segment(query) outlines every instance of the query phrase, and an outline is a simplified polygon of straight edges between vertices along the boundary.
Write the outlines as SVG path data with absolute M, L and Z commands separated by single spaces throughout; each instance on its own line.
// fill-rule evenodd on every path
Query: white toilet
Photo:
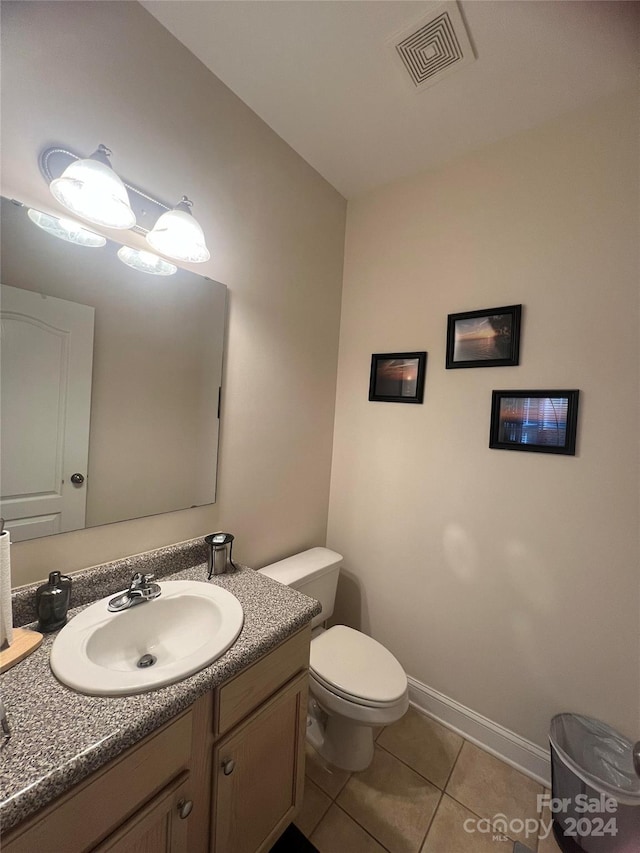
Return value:
M 309 741 L 328 762 L 350 771 L 363 770 L 371 763 L 374 748 L 373 727 L 387 725 L 400 719 L 408 709 L 408 687 L 406 674 L 398 661 L 383 645 L 365 634 L 343 625 L 334 626 L 326 630 L 320 625 L 333 614 L 338 577 L 343 557 L 339 554 L 326 548 L 316 547 L 263 568 L 260 572 L 317 600 L 322 604 L 322 612 L 313 619 L 310 659 L 310 694 L 307 736 Z

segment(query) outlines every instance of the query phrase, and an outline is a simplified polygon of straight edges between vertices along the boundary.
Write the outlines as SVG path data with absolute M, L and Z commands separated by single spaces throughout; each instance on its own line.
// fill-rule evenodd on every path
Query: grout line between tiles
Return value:
M 445 792 L 455 768 L 465 743 L 468 742 L 463 738 L 449 773 L 446 780 L 443 790 Z
M 381 847 L 387 852 L 385 853 L 391 853 L 387 847 L 374 835 L 368 830 L 352 815 L 345 809 L 336 802 L 333 804 L 345 815 L 360 828 Z
M 334 802 L 353 776 L 353 772 L 343 771 L 348 773 L 347 777 L 334 795 L 329 794 L 319 783 L 315 782 L 314 783 L 322 792 Z M 320 767 L 332 776 L 331 765 L 322 758 L 316 750 L 316 755 L 318 755 Z M 312 782 L 314 781 L 309 774 L 305 765 L 305 777 L 309 778 Z
M 491 818 L 488 818 L 475 812 L 467 805 L 466 805 L 457 799 L 448 792 L 443 792 L 443 795 L 445 795 L 451 799 L 456 803 L 475 817 L 482 820 L 491 820 Z M 505 836 L 511 843 L 515 845 L 516 841 L 509 836 Z
M 375 745 L 405 766 L 438 791 L 439 795 L 438 801 L 435 809 L 428 824 L 424 835 L 417 849 L 417 853 L 420 851 L 425 841 L 443 797 L 444 791 L 405 762 L 380 745 Z M 346 782 L 334 801 L 335 805 L 360 827 L 382 847 L 389 853 L 388 848 L 383 844 L 381 840 L 374 835 L 352 815 L 347 810 L 337 803 L 337 798 L 344 789 L 347 783 Z M 355 775 L 351 772 L 347 782 Z
M 439 791 L 444 792 L 445 788 L 442 788 L 433 781 L 425 776 L 405 761 L 397 756 L 392 752 L 381 745 L 377 744 L 375 745 L 384 751 L 395 759 L 401 763 L 406 767 L 418 775 L 426 782 L 434 787 Z
M 338 797 L 346 787 L 353 775 L 353 773 L 351 773 L 347 778 L 343 784 L 336 793 L 334 798 L 333 799 L 334 803 L 336 801 Z
M 460 806 L 471 814 L 478 818 L 482 820 L 490 820 L 490 818 L 477 813 L 474 811 L 467 805 L 459 800 L 450 793 L 448 792 L 444 792 L 447 796 Z
M 437 814 L 443 799 L 445 793 L 441 790 L 439 799 L 435 809 L 427 827 L 426 831 L 419 846 L 418 851 L 421 851 L 425 844 L 430 830 Z
M 334 795 L 329 793 L 316 782 L 312 778 L 312 777 L 305 773 L 305 778 L 312 782 L 316 785 L 323 795 L 329 799 L 332 804 L 336 799 L 342 789 L 338 793 Z
M 329 806 L 326 807 L 318 819 L 313 825 L 308 834 L 303 833 L 307 839 L 309 839 L 327 813 L 334 801 L 308 776 L 305 773 L 305 793 L 306 791 L 306 785 L 309 781 L 318 791 L 329 799 Z M 297 829 L 300 829 L 299 825 Z

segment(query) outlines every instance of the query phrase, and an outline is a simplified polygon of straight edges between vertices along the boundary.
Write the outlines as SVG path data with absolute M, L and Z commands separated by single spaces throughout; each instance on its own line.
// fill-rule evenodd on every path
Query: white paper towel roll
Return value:
M 5 648 L 13 642 L 13 629 L 11 595 L 11 573 L 10 550 L 10 535 L 7 529 L 0 536 L 0 648 Z

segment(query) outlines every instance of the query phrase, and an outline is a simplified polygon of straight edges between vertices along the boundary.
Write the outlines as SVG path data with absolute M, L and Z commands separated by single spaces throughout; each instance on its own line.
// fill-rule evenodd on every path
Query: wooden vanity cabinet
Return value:
M 304 757 L 310 629 L 308 625 L 219 687 L 197 700 L 192 706 L 3 837 L 2 853 L 182 853 L 266 853 L 295 815 L 301 803 L 304 775 Z
M 214 747 L 213 762 L 214 767 L 212 797 L 214 806 L 212 830 L 212 850 L 216 853 L 256 853 L 268 850 L 294 817 L 301 802 L 304 782 L 304 743 L 306 723 L 307 677 L 306 671 L 294 679 Z

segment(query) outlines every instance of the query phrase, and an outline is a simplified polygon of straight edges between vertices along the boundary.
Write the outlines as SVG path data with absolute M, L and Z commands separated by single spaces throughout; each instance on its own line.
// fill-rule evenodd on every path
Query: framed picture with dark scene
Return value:
M 493 391 L 489 448 L 575 455 L 579 390 L 566 390 L 524 391 Z
M 409 403 L 423 403 L 425 374 L 427 353 L 423 352 L 372 354 L 371 365 L 369 392 L 369 401 L 375 401 Z
M 521 323 L 521 304 L 497 308 L 479 310 L 448 315 L 446 358 L 446 368 L 513 366 L 518 365 L 519 361 L 520 327 Z

